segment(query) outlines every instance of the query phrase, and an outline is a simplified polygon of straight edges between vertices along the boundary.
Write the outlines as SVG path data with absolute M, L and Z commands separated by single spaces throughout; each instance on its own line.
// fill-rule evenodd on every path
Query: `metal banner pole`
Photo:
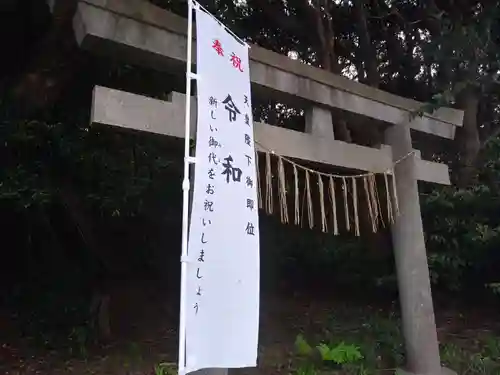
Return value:
M 188 0 L 188 19 L 187 42 L 186 78 L 185 124 L 184 167 L 184 176 L 182 184 L 183 196 L 182 223 L 182 242 L 181 265 L 181 279 L 180 302 L 179 337 L 179 346 L 178 371 L 179 375 L 185 375 L 186 339 L 186 292 L 187 272 L 188 250 L 189 202 L 190 181 L 189 178 L 189 165 L 195 161 L 191 158 L 189 148 L 190 144 L 191 104 L 191 94 L 192 84 L 191 80 L 195 77 L 192 73 L 192 37 L 193 15 L 193 4 L 191 0 Z

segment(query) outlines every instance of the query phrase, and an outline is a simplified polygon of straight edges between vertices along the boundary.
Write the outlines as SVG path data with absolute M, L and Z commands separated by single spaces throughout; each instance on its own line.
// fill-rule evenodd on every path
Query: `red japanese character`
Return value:
M 219 40 L 217 39 L 215 39 L 212 48 L 217 52 L 219 56 L 224 56 L 224 52 L 221 44 Z
M 238 70 L 241 72 L 243 72 L 243 70 L 241 66 L 241 59 L 233 53 L 232 52 L 230 61 L 232 62 L 234 68 L 240 69 Z

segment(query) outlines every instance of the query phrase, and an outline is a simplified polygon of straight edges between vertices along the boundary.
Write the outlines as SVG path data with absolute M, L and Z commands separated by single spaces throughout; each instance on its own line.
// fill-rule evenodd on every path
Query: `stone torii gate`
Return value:
M 257 96 L 299 103 L 306 106 L 306 132 L 298 132 L 262 123 L 255 123 L 255 140 L 272 148 L 278 155 L 363 171 L 379 173 L 391 169 L 393 162 L 412 152 L 411 130 L 453 140 L 456 127 L 462 125 L 463 112 L 445 107 L 410 120 L 410 114 L 424 104 L 388 93 L 304 64 L 253 45 L 250 52 L 250 67 L 253 94 Z M 400 214 L 392 228 L 393 239 L 407 360 L 406 372 L 421 375 L 438 375 L 449 371 L 441 367 L 419 200 L 418 180 L 442 184 L 451 184 L 447 165 L 421 159 L 419 151 L 415 150 L 414 157 L 405 158 L 395 169 Z M 123 60 L 150 68 L 182 75 L 185 64 L 187 43 L 187 24 L 186 20 L 142 0 L 80 0 L 74 19 L 74 32 L 80 46 L 97 54 L 117 56 Z M 165 101 L 103 87 L 96 86 L 93 94 L 92 122 L 180 138 L 184 137 L 184 94 L 175 92 Z M 385 127 L 385 145 L 380 148 L 371 148 L 335 140 L 332 123 L 332 111 L 337 109 L 372 119 L 373 125 Z M 194 130 L 196 122 L 196 106 L 192 105 L 192 118 Z M 208 372 L 223 374 L 228 370 L 213 370 Z

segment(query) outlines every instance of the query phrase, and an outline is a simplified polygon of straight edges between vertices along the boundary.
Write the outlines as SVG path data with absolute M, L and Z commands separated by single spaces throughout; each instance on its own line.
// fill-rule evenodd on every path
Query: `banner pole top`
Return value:
M 195 0 L 189 0 L 189 2 L 193 9 L 198 10 L 202 10 L 215 20 L 218 24 L 222 27 L 230 34 L 241 44 L 249 49 L 251 48 L 249 44 L 238 36 L 228 27 L 224 24 L 218 19 L 208 10 Z

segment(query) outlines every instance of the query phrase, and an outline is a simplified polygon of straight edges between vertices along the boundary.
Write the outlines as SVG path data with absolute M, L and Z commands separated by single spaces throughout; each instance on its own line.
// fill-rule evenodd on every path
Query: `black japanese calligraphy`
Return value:
M 216 165 L 218 164 L 218 160 L 217 157 L 215 153 L 211 152 L 208 157 L 209 163 L 212 163 Z
M 215 193 L 214 186 L 210 184 L 208 184 L 206 190 L 206 194 L 213 195 Z
M 253 186 L 253 179 L 252 181 L 251 177 L 247 176 L 246 179 L 246 186 L 252 188 Z
M 211 118 L 215 120 L 216 118 L 214 114 L 214 111 L 213 110 L 209 111 L 211 112 Z
M 254 231 L 255 229 L 253 224 L 249 222 L 248 223 L 246 229 L 246 233 L 249 235 L 254 235 Z
M 198 258 L 198 262 L 204 262 L 204 250 L 201 250 Z
M 217 141 L 214 137 L 210 136 L 209 139 L 208 143 L 209 147 L 219 147 L 220 149 L 221 145 L 220 142 Z
M 245 124 L 249 126 L 250 125 L 249 122 L 249 118 L 248 114 L 245 114 L 244 121 L 245 119 Z
M 217 128 L 213 127 L 210 123 L 209 127 L 211 132 L 217 131 Z
M 214 203 L 211 201 L 205 200 L 204 205 L 204 210 L 209 212 L 213 212 L 214 208 L 213 207 Z
M 249 208 L 251 210 L 255 209 L 254 208 L 254 200 L 250 199 L 247 199 L 247 206 L 246 204 L 247 208 Z
M 244 137 L 245 144 L 248 144 L 246 145 L 251 146 L 251 139 L 249 135 L 247 134 L 245 134 Z
M 212 96 L 210 96 L 209 99 L 209 105 L 212 106 L 216 107 L 217 109 L 217 103 L 218 105 L 217 99 Z
M 200 296 L 201 296 L 201 292 L 202 290 L 200 286 L 198 286 L 197 291 L 197 295 Z
M 232 99 L 231 95 L 228 94 L 227 98 L 221 103 L 225 104 L 225 108 L 228 112 L 229 120 L 230 122 L 234 122 L 236 120 L 236 116 L 237 114 L 241 114 L 240 110 L 237 108 Z
M 234 182 L 240 182 L 241 180 L 242 174 L 242 170 L 239 168 L 237 168 L 232 165 L 233 159 L 231 155 L 223 159 L 227 162 L 222 164 L 224 168 L 223 175 L 226 175 L 226 181 L 228 184 L 232 178 L 233 183 Z
M 201 239 L 201 243 L 205 244 L 209 241 L 205 241 L 205 233 L 202 233 Z
M 196 314 L 198 313 L 199 307 L 198 303 L 195 303 L 195 305 L 193 307 L 195 311 L 195 315 Z
M 202 279 L 204 277 L 200 275 L 200 268 L 197 268 L 197 271 L 196 276 L 198 279 Z
M 244 95 L 244 103 L 248 108 L 249 104 L 248 97 L 247 95 Z
M 202 221 L 202 225 L 204 226 L 209 225 L 211 224 L 211 220 L 205 220 L 205 218 L 203 218 Z
M 213 169 L 211 169 L 213 168 L 209 169 L 208 173 L 208 177 L 213 180 L 215 176 L 215 173 Z
M 245 156 L 247 159 L 247 165 L 249 166 L 251 165 L 252 157 L 248 155 L 245 155 Z

